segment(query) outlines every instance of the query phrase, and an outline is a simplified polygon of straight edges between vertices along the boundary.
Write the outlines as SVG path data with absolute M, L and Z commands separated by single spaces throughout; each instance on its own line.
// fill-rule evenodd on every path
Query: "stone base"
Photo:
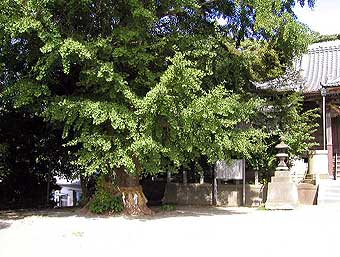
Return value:
M 309 152 L 308 165 L 309 173 L 315 175 L 324 174 L 328 174 L 328 163 L 329 165 L 328 158 L 328 151 L 326 150 L 315 150 Z
M 298 191 L 299 203 L 305 205 L 312 205 L 316 204 L 317 188 L 317 186 L 312 184 L 306 183 L 301 183 L 297 185 Z
M 271 177 L 271 183 L 289 183 L 291 182 L 291 178 L 287 176 L 286 177 L 284 176 L 273 176 L 275 177 Z
M 333 176 L 328 174 L 319 174 L 319 176 L 318 176 L 320 180 L 329 180 L 329 179 L 333 180 Z
M 297 206 L 297 204 L 291 204 L 284 202 L 266 202 L 265 207 L 266 209 L 273 210 L 292 210 L 296 208 Z
M 284 181 L 282 182 L 272 182 L 268 184 L 268 191 L 267 200 L 265 204 L 265 208 L 273 210 L 275 209 L 282 210 L 286 210 L 295 209 L 298 204 L 298 193 L 296 185 L 292 182 L 288 182 L 286 179 L 282 179 Z M 276 181 L 281 180 L 279 179 L 274 179 L 274 181 Z M 277 178 L 279 177 L 274 177 Z

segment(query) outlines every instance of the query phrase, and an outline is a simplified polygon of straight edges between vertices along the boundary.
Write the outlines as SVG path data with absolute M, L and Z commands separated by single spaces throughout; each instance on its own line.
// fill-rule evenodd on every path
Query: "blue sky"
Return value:
M 312 10 L 306 6 L 304 8 L 298 7 L 294 9 L 300 21 L 306 24 L 313 30 L 318 32 L 322 34 L 340 34 L 340 0 L 317 0 L 314 9 Z

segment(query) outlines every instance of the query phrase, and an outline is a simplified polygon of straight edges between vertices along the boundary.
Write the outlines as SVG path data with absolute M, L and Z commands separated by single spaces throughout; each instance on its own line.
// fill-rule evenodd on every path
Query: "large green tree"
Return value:
M 203 155 L 209 162 L 234 157 L 250 157 L 252 153 L 263 150 L 266 146 L 264 140 L 266 133 L 259 127 L 253 126 L 252 119 L 258 115 L 264 102 L 249 91 L 254 80 L 261 81 L 282 75 L 294 56 L 300 54 L 306 47 L 308 30 L 296 21 L 292 8 L 297 3 L 303 5 L 308 1 L 280 0 L 166 0 L 162 1 L 132 0 L 3 0 L 0 4 L 0 62 L 2 101 L 17 108 L 24 108 L 46 120 L 64 126 L 64 136 L 70 145 L 78 147 L 78 163 L 84 167 L 87 174 L 102 172 L 112 174 L 123 196 L 128 213 L 148 212 L 138 181 L 142 173 L 154 174 L 171 167 L 175 167 Z M 215 21 L 219 18 L 224 19 L 223 24 Z M 309 0 L 308 4 L 313 7 L 314 1 Z

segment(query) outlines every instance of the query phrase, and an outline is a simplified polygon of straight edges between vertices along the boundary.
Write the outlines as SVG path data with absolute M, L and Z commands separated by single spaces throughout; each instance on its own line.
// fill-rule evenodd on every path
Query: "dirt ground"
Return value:
M 0 257 L 24 256 L 22 257 L 59 256 L 63 257 L 70 256 L 113 256 L 117 257 L 134 256 L 218 256 L 307 256 L 340 256 L 340 206 L 327 207 L 309 206 L 290 211 L 267 211 L 250 208 L 177 207 L 177 211 L 163 212 L 157 210 L 154 216 L 137 218 L 120 216 L 112 217 L 104 217 L 85 215 L 76 209 L 62 210 L 10 212 L 0 213 Z

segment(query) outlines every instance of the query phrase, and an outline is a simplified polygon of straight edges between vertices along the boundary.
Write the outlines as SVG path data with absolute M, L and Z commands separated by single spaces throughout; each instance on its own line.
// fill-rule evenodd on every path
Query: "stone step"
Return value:
M 279 177 L 278 175 L 278 177 L 274 176 L 271 177 L 271 182 L 291 182 L 291 177 L 287 176 L 283 176 Z
M 318 201 L 328 200 L 331 201 L 339 201 L 340 203 L 340 196 L 328 195 L 323 195 L 322 197 L 318 197 Z
M 330 177 L 328 179 L 327 176 L 330 176 L 327 174 L 319 174 L 321 175 L 325 175 L 326 177 L 325 179 L 320 180 L 320 183 L 325 184 L 336 184 L 340 185 L 340 181 L 335 180 Z
M 332 184 L 328 185 L 324 185 L 320 183 L 319 186 L 319 191 L 326 190 L 336 190 L 334 191 L 339 190 L 340 192 L 340 185 Z
M 317 198 L 320 200 L 335 200 L 333 201 L 339 200 L 340 203 L 340 195 L 325 194 L 320 197 Z
M 317 205 L 339 205 L 340 207 L 340 199 L 339 201 L 329 200 L 318 200 L 317 203 Z
M 329 197 L 335 198 L 339 198 L 340 200 L 340 194 L 336 193 L 329 192 L 325 191 L 327 192 L 323 191 L 325 192 L 318 192 L 318 199 L 321 199 Z
M 318 199 L 318 204 L 327 203 L 335 203 L 340 204 L 340 200 L 338 199 L 320 199 L 319 201 Z
M 340 206 L 340 181 L 332 180 L 321 180 L 319 185 L 317 201 L 318 205 L 331 204 L 339 204 Z
M 319 198 L 319 196 L 317 200 L 318 202 L 323 201 L 329 201 L 340 202 L 340 198 L 338 197 L 329 196 L 326 196 L 322 197 Z
M 340 192 L 340 186 L 331 185 L 329 186 L 322 185 L 320 186 L 319 184 L 319 191 L 328 190 L 326 191 L 331 190 L 335 192 Z

